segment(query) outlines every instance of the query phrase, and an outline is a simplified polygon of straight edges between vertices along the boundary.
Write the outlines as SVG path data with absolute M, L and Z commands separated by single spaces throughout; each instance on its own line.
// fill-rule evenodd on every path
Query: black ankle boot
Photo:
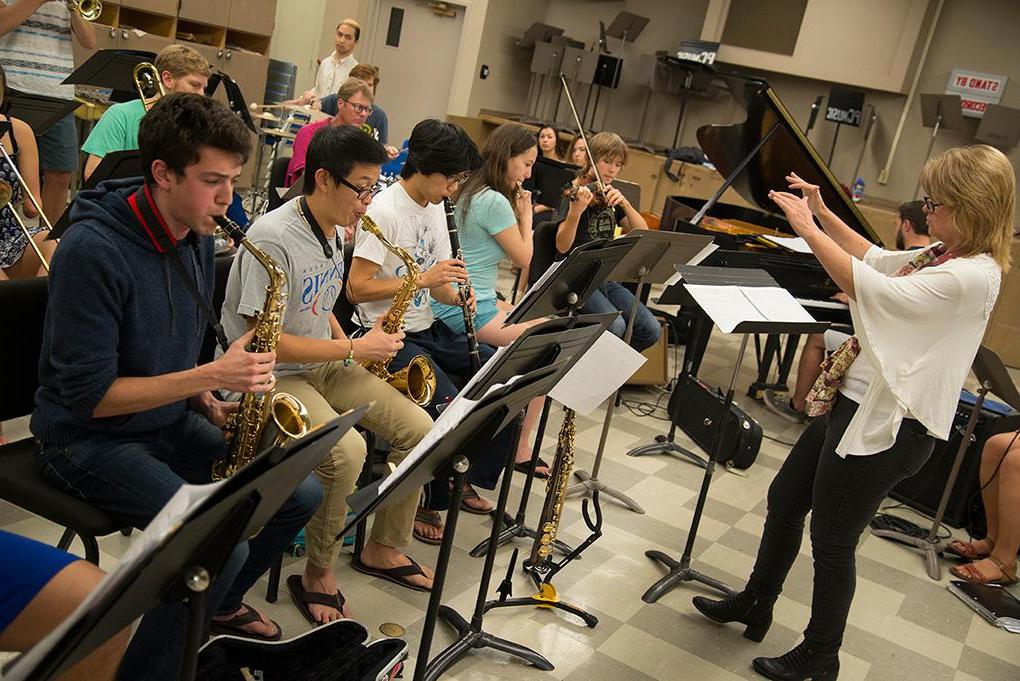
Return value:
M 738 622 L 746 625 L 744 637 L 756 642 L 761 642 L 772 624 L 772 612 L 776 597 L 758 597 L 745 590 L 735 595 L 718 600 L 700 596 L 693 598 L 693 604 L 700 612 L 713 621 L 720 623 Z
M 839 669 L 838 655 L 821 655 L 812 651 L 808 645 L 803 642 L 785 654 L 776 658 L 768 658 L 760 657 L 753 660 L 752 667 L 756 672 L 774 681 L 836 681 Z

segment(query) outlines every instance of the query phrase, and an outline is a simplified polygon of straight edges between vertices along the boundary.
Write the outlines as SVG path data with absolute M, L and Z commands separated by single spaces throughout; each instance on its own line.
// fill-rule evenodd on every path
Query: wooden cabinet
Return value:
M 178 13 L 179 18 L 191 21 L 204 23 L 216 26 L 226 26 L 229 19 L 231 0 L 223 0 L 216 2 L 208 0 L 180 0 L 180 7 Z
M 176 16 L 178 8 L 178 0 L 121 0 L 119 4 L 123 7 L 169 16 Z M 210 2 L 210 4 L 221 4 L 218 2 Z
M 133 31 L 123 31 L 120 36 L 118 45 L 118 49 L 124 49 L 141 50 L 156 53 L 173 42 L 170 37 L 150 34 L 146 33 L 137 33 Z
M 275 18 L 275 0 L 230 0 L 230 7 L 229 18 L 226 25 L 230 29 L 266 36 L 272 35 Z

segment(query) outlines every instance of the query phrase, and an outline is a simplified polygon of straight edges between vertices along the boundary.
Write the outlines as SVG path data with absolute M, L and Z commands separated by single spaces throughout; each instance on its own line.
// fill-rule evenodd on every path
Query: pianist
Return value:
M 801 643 L 779 658 L 756 658 L 751 665 L 760 674 L 774 680 L 837 679 L 838 656 L 855 587 L 855 550 L 861 534 L 883 499 L 899 481 L 919 471 L 931 453 L 936 439 L 947 440 L 961 389 L 979 345 L 999 289 L 1001 274 L 1009 269 L 1016 183 L 1014 172 L 1005 155 L 988 145 L 953 148 L 926 163 L 922 171 L 927 226 L 936 243 L 924 250 L 899 252 L 881 250 L 853 231 L 823 204 L 819 189 L 793 174 L 788 177 L 791 192 L 769 192 L 796 232 L 806 240 L 828 274 L 848 296 L 856 334 L 826 361 L 826 369 L 808 397 L 807 413 L 822 415 L 809 424 L 790 452 L 769 488 L 767 517 L 753 572 L 743 592 L 719 601 L 697 596 L 694 606 L 716 622 L 741 622 L 749 639 L 762 640 L 771 622 L 773 606 L 799 550 L 806 515 L 811 512 L 810 534 L 814 564 L 814 585 L 810 620 Z
M 847 335 L 853 333 L 852 327 L 844 325 L 836 325 L 824 334 L 810 334 L 807 338 L 798 363 L 795 390 L 791 396 L 770 388 L 763 392 L 763 401 L 766 407 L 786 420 L 796 423 L 804 422 L 808 417 L 805 412 L 805 402 L 808 394 L 821 372 L 821 365 L 826 355 L 844 341 Z M 922 201 L 909 201 L 901 204 L 898 209 L 899 218 L 895 236 L 896 250 L 914 250 L 927 247 L 931 242 Z M 848 301 L 845 293 L 839 292 L 831 298 L 845 305 Z

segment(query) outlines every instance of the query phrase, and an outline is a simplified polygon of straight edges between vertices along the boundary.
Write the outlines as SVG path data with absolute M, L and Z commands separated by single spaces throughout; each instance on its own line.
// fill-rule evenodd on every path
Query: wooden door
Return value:
M 198 22 L 216 26 L 225 26 L 230 12 L 230 0 L 221 0 L 213 2 L 209 0 L 180 0 L 178 15 L 180 19 Z
M 120 3 L 122 7 L 151 12 L 167 16 L 176 16 L 178 7 L 178 0 L 121 0 Z M 221 0 L 216 1 L 210 1 L 210 4 L 220 4 Z
M 230 0 L 230 7 L 229 18 L 226 24 L 227 28 L 259 35 L 268 36 L 272 34 L 274 26 L 276 5 L 276 0 Z

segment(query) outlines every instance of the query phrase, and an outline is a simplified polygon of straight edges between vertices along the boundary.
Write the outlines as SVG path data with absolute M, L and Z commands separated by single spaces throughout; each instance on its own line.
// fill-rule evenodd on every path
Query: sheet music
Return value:
M 806 241 L 801 237 L 788 237 L 772 235 L 760 237 L 781 247 L 794 252 L 809 254 L 812 252 Z
M 607 399 L 621 386 L 647 361 L 646 357 L 632 348 L 622 340 L 607 330 L 595 342 L 590 348 L 561 379 L 549 393 L 550 397 L 570 408 L 580 415 L 588 415 Z
M 745 321 L 760 322 L 815 322 L 810 314 L 784 289 L 776 287 L 752 287 L 697 285 L 689 284 L 685 287 L 698 304 L 724 333 L 731 333 L 738 324 Z
M 515 305 L 515 307 L 520 307 L 527 302 L 530 301 L 530 297 L 537 295 L 537 291 L 541 290 L 547 280 L 551 278 L 555 271 L 560 267 L 564 260 L 554 261 L 554 262 L 538 280 L 534 284 L 530 286 L 522 297 Z

